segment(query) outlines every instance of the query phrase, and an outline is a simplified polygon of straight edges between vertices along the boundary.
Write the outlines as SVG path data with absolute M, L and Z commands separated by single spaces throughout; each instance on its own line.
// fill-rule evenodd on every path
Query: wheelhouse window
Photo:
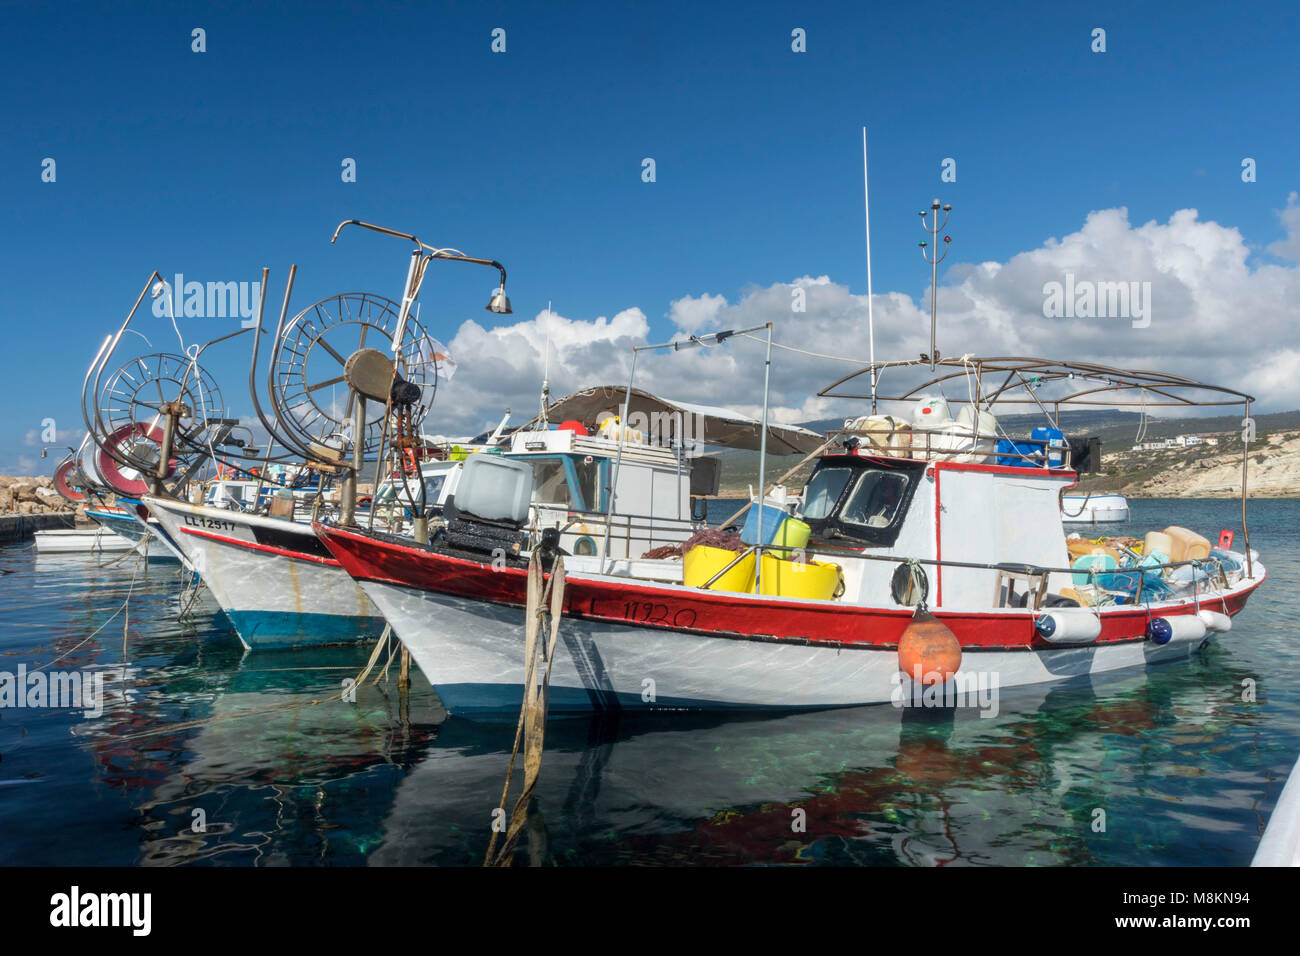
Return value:
M 801 517 L 815 519 L 823 519 L 829 516 L 853 473 L 853 469 L 845 467 L 820 468 L 812 477 L 804 492 Z
M 890 526 L 899 514 L 909 480 L 906 475 L 895 472 L 867 471 L 859 477 L 841 512 L 841 520 L 845 523 L 873 528 L 884 528 Z
M 425 502 L 430 505 L 437 504 L 439 500 L 446 481 L 446 474 L 438 474 L 426 477 L 424 482 L 425 490 Z
M 535 504 L 556 505 L 567 509 L 572 506 L 572 497 L 563 460 L 559 459 L 536 459 L 531 462 L 534 474 L 532 501 Z
M 574 474 L 584 507 L 589 511 L 598 510 L 601 497 L 599 490 L 600 462 L 593 458 L 580 458 L 574 455 L 570 460 L 574 469 Z
M 532 503 L 574 510 L 593 510 L 600 499 L 599 490 L 600 463 L 594 459 L 566 455 L 557 457 L 528 457 L 534 473 Z
M 892 547 L 901 532 L 905 519 L 925 470 L 925 462 L 897 459 L 885 460 L 847 454 L 824 457 L 811 475 L 805 488 L 799 516 L 810 525 L 814 539 L 826 541 L 848 537 L 871 547 Z

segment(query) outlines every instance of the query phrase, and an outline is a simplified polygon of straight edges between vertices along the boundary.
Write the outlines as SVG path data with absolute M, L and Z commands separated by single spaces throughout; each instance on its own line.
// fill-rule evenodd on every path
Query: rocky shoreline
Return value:
M 78 522 L 85 521 L 84 512 L 85 504 L 68 501 L 55 490 L 52 478 L 43 475 L 35 477 L 0 475 L 0 516 L 27 516 L 61 514 L 74 515 Z

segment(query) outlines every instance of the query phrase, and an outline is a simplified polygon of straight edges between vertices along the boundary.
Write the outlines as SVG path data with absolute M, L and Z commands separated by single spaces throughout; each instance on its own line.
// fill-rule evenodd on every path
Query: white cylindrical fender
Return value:
M 1072 644 L 1088 643 L 1097 639 L 1101 632 L 1101 621 L 1095 613 L 1087 609 L 1058 608 L 1041 614 L 1035 619 L 1035 627 L 1040 637 L 1049 642 Z
M 1205 621 L 1195 614 L 1182 614 L 1165 617 L 1152 617 L 1147 630 L 1148 638 L 1158 646 L 1174 642 L 1199 641 L 1205 637 L 1208 629 Z
M 1197 615 L 1210 631 L 1225 632 L 1230 631 L 1232 627 L 1232 620 L 1228 615 L 1221 612 L 1202 608 Z

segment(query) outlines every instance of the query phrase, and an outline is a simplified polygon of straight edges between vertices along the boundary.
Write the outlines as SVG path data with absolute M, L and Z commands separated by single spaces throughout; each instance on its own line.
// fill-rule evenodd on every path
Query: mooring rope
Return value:
M 138 553 L 142 546 L 146 546 L 146 553 L 147 549 L 148 536 L 146 535 L 133 547 L 118 557 L 97 566 L 100 569 L 111 567 L 126 558 Z M 117 533 L 109 530 L 107 534 L 111 536 Z
M 511 865 L 515 845 L 527 819 L 527 808 L 539 776 L 549 698 L 549 687 L 564 600 L 565 574 L 563 557 L 556 555 L 549 578 L 544 585 L 539 550 L 534 550 L 530 558 L 527 589 L 524 694 L 508 769 L 498 809 L 504 811 L 521 742 L 524 746 L 524 785 L 512 811 L 500 851 L 494 852 L 500 830 L 494 825 L 483 866 L 507 867 Z M 537 679 L 539 648 L 547 665 L 539 686 Z M 549 643 L 545 644 L 539 639 L 548 615 L 550 624 Z

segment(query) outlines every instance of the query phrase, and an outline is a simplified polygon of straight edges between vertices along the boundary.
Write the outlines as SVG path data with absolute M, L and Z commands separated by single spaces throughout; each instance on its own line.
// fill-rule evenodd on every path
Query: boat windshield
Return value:
M 862 473 L 842 510 L 840 518 L 844 522 L 874 528 L 888 527 L 893 521 L 898 512 L 908 484 L 908 476 L 900 473 L 870 470 Z
M 593 510 L 599 497 L 597 493 L 599 466 L 594 460 L 585 460 L 572 455 L 553 458 L 530 458 L 534 474 L 532 502 L 536 504 L 550 505 L 572 510 Z
M 872 547 L 892 547 L 900 533 L 925 468 L 924 462 L 844 454 L 824 457 L 810 477 L 804 491 L 800 517 L 810 524 L 814 538 L 850 538 Z
M 803 505 L 800 513 L 802 517 L 820 519 L 828 517 L 853 473 L 853 469 L 846 467 L 830 467 L 818 469 L 809 482 L 803 496 Z

